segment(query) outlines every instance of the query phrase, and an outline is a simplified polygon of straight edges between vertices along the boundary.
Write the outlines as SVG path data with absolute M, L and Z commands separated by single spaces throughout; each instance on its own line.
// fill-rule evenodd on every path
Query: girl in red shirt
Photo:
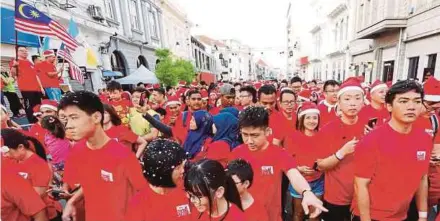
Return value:
M 319 120 L 320 120 L 318 107 L 312 102 L 307 102 L 302 104 L 298 109 L 298 114 L 296 124 L 296 131 L 290 136 L 286 146 L 287 151 L 295 157 L 297 164 L 297 168 L 307 181 L 312 189 L 312 192 L 321 200 L 324 193 L 324 177 L 322 172 L 317 171 L 315 163 L 319 156 L 319 152 L 315 149 L 318 147 L 317 143 L 316 134 L 319 128 Z M 293 221 L 302 221 L 304 218 L 304 211 L 302 205 L 302 194 L 295 191 L 291 185 L 289 185 L 289 189 L 290 193 L 293 198 L 294 216 Z M 319 217 L 308 220 L 315 221 L 320 220 Z
M 119 142 L 130 148 L 132 148 L 135 144 L 136 156 L 138 159 L 143 152 L 147 144 L 147 142 L 141 137 L 137 135 L 133 132 L 127 127 L 122 125 L 122 122 L 114 108 L 108 104 L 104 104 L 104 119 L 103 121 L 104 127 L 103 127 L 107 135 L 111 138 L 115 139 Z
M 233 115 L 229 113 L 221 113 L 213 117 L 213 129 L 214 135 L 211 143 L 207 145 L 206 154 L 205 152 L 205 157 L 211 159 L 216 160 L 225 165 L 227 163 L 231 149 L 237 145 L 237 141 L 239 136 L 238 119 Z
M 17 163 L 13 166 L 16 173 L 22 177 L 30 183 L 46 204 L 46 208 L 49 220 L 61 220 L 61 205 L 57 202 L 49 198 L 47 191 L 51 182 L 52 176 L 52 172 L 48 163 L 47 163 L 45 150 L 39 141 L 33 137 L 29 137 L 14 129 L 1 129 L 1 135 L 3 142 L 2 153 L 7 157 L 15 161 Z M 35 154 L 30 148 L 30 143 L 32 143 L 35 149 Z
M 205 159 L 196 163 L 189 168 L 185 175 L 184 182 L 185 191 L 187 192 L 188 197 L 198 212 L 192 212 L 193 217 L 192 220 L 213 221 L 245 221 L 246 219 L 242 207 L 240 197 L 235 184 L 232 178 L 226 175 L 224 168 L 219 162 L 213 160 Z

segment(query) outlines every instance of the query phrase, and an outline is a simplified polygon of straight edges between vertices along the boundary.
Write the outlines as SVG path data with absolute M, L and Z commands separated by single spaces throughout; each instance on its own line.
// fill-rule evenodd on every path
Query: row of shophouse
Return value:
M 287 61 L 288 73 L 300 75 L 307 79 L 333 79 L 342 80 L 352 76 L 364 76 L 367 82 L 371 82 L 377 79 L 384 81 L 395 81 L 409 78 L 423 80 L 432 75 L 440 78 L 440 62 L 436 62 L 440 52 L 440 0 L 337 0 L 333 1 L 319 0 L 313 0 L 307 3 L 303 1 L 293 0 L 290 5 L 287 15 L 287 34 L 288 56 Z M 313 18 L 306 21 L 300 20 L 295 12 L 297 6 L 302 4 L 310 4 L 307 7 Z
M 67 28 L 71 19 L 77 24 L 80 34 L 80 42 L 84 43 L 74 52 L 73 57 L 76 63 L 82 68 L 86 83 L 82 84 L 71 78 L 67 70 L 63 75 L 64 82 L 68 82 L 69 87 L 73 90 L 79 90 L 83 89 L 95 91 L 105 86 L 105 81 L 113 77 L 122 77 L 128 75 L 142 65 L 154 72 L 156 65 L 159 61 L 155 55 L 155 50 L 161 48 L 169 48 L 175 57 L 191 61 L 196 69 L 198 80 L 214 81 L 219 79 L 228 80 L 252 80 L 263 76 L 257 76 L 256 71 L 260 67 L 257 60 L 253 56 L 250 48 L 235 40 L 214 40 L 206 36 L 191 36 L 191 29 L 194 25 L 179 5 L 174 0 L 24 0 L 29 4 L 58 21 Z M 1 31 L 1 71 L 8 71 L 8 63 L 15 55 L 14 8 L 14 0 L 3 0 L 1 6 L 1 16 L 2 22 Z M 39 37 L 20 33 L 18 44 L 28 46 L 31 56 L 41 53 L 44 39 Z M 92 50 L 98 61 L 98 65 L 90 66 L 87 61 L 86 50 Z M 43 47 L 51 49 L 58 49 L 62 43 L 56 39 L 51 39 Z

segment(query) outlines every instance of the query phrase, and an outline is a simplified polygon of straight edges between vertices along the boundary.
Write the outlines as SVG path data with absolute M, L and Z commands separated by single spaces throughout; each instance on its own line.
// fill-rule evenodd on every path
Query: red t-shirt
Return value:
M 34 67 L 33 63 L 32 63 L 28 60 L 23 60 L 19 59 L 18 62 L 18 74 L 17 79 L 18 87 L 20 91 L 27 91 L 40 92 L 41 90 L 37 80 L 38 73 Z M 11 61 L 9 65 L 11 69 L 12 67 L 13 59 L 12 61 L 11 59 Z
M 118 101 L 108 101 L 109 105 L 113 106 L 121 120 L 123 125 L 125 126 L 129 126 L 129 116 L 130 108 L 134 106 L 132 104 L 129 100 L 123 99 L 122 99 Z
M 6 169 L 4 164 L 2 162 L 2 166 L 1 170 L 2 174 L 1 183 L 1 220 L 8 221 L 29 221 L 33 215 L 34 215 L 46 208 L 45 204 L 37 193 L 28 182 L 23 179 L 12 170 Z
M 231 148 L 229 144 L 227 142 L 219 140 L 208 144 L 206 150 L 205 154 L 205 158 L 215 160 L 219 162 L 224 166 L 227 164 L 230 153 Z
M 303 132 L 297 131 L 287 138 L 285 147 L 287 152 L 288 152 L 295 157 L 296 162 L 298 166 L 307 166 L 312 169 L 314 164 L 320 156 L 320 152 L 318 148 L 323 148 L 319 146 L 319 142 L 316 138 L 316 136 L 306 136 Z M 304 176 L 308 182 L 316 180 L 322 176 L 322 172 L 316 172 L 314 175 Z
M 285 131 L 288 126 L 286 122 L 286 118 L 279 112 L 273 109 L 269 116 L 269 128 L 270 128 L 272 132 L 268 138 L 268 139 L 271 143 L 273 139 L 277 139 L 281 141 L 284 140 L 284 139 L 286 135 L 286 131 Z
M 50 72 L 55 72 L 57 71 L 55 65 L 46 61 L 43 61 L 35 66 L 39 75 L 40 80 L 43 87 L 46 88 L 59 88 L 59 83 L 58 76 L 53 76 L 51 77 L 47 74 Z
M 210 109 L 209 112 L 211 115 L 215 115 L 219 114 L 222 108 L 223 107 L 214 107 Z
M 364 118 L 368 123 L 368 120 L 375 118 L 377 118 L 377 126 L 383 125 L 385 122 L 389 120 L 390 116 L 390 114 L 385 107 L 379 110 L 376 109 L 370 105 L 366 105 L 368 106 L 364 106 L 359 113 L 359 117 L 362 118 Z
M 119 142 L 130 148 L 131 148 L 132 144 L 135 144 L 139 136 L 129 129 L 128 127 L 120 125 L 121 126 L 112 126 L 112 127 L 105 131 L 107 135 L 108 136 L 113 139 L 114 139 Z
M 409 134 L 401 134 L 392 129 L 388 123 L 369 133 L 356 147 L 355 162 L 355 175 L 358 177 L 372 179 L 368 187 L 370 198 L 370 214 L 372 219 L 379 220 L 400 221 L 406 218 L 410 203 L 421 182 L 421 178 L 428 173 L 429 162 L 433 145 L 430 137 L 420 129 L 414 127 Z M 359 215 L 359 210 L 357 205 L 357 201 L 354 197 L 352 207 L 354 214 Z
M 337 115 L 336 114 L 335 109 L 333 106 L 329 106 L 329 105 L 325 100 L 318 105 L 318 109 L 320 112 L 320 126 L 321 128 L 332 121 L 338 119 Z
M 332 169 L 325 172 L 325 188 L 324 199 L 328 202 L 337 205 L 350 205 L 353 197 L 354 189 L 354 156 L 352 154 L 347 156 Z M 364 134 L 364 127 L 366 123 L 359 118 L 356 124 L 352 125 L 347 125 L 340 120 L 342 119 L 337 119 L 331 122 L 321 129 L 316 138 L 318 141 L 320 156 L 322 160 L 334 154 L 349 141 L 356 137 L 358 140 L 362 138 Z
M 265 150 L 257 151 L 250 151 L 247 145 L 243 144 L 234 149 L 231 154 L 230 160 L 238 159 L 241 158 L 248 161 L 251 165 L 254 171 L 254 177 L 253 184 L 250 190 L 255 200 L 261 202 L 267 208 L 270 220 L 276 221 L 281 219 L 281 188 L 282 172 L 286 173 L 291 169 L 296 168 L 296 163 L 293 157 L 287 152 L 281 148 L 270 144 Z
M 269 221 L 269 217 L 267 211 L 267 210 L 262 203 L 255 200 L 254 200 L 253 204 L 244 211 L 245 215 L 247 221 Z
M 419 128 L 423 129 L 425 132 L 431 136 L 431 139 L 434 135 L 434 132 L 433 125 L 430 119 L 431 118 L 423 117 L 425 116 L 421 116 L 414 122 L 413 126 Z M 440 137 L 439 132 L 440 134 L 440 127 L 438 130 L 437 128 L 437 132 L 435 135 L 434 140 L 434 144 L 440 144 Z M 434 115 L 437 120 L 438 122 L 438 118 L 437 115 Z
M 31 184 L 30 185 L 34 187 L 48 187 L 52 177 L 51 169 L 49 168 L 49 164 L 38 156 L 37 154 L 32 154 L 29 158 L 22 162 L 17 163 L 14 167 L 15 172 Z M 56 217 L 57 213 L 63 211 L 60 203 L 53 200 L 46 194 L 42 196 L 42 198 L 46 205 L 48 218 L 51 219 Z
M 31 136 L 35 138 L 42 144 L 45 149 L 46 153 L 48 153 L 48 149 L 46 148 L 44 144 L 45 144 L 45 137 L 47 132 L 40 124 L 36 123 L 32 125 L 29 131 L 25 133 L 26 135 Z
M 186 116 L 185 123 L 183 122 L 184 120 L 183 114 L 176 119 L 175 126 L 172 127 L 172 131 L 174 138 L 180 142 L 182 144 L 185 142 L 187 135 L 191 119 L 192 115 L 192 112 L 190 111 L 186 111 Z
M 219 217 L 213 218 L 208 215 L 205 213 L 199 214 L 201 213 L 194 212 L 191 220 L 208 221 L 247 221 L 247 220 L 243 211 L 238 208 L 235 204 L 230 203 L 230 207 L 225 217 L 225 215 Z
M 86 220 L 97 220 L 104 221 L 123 220 L 124 215 L 129 200 L 135 192 L 144 188 L 147 183 L 142 174 L 141 166 L 135 156 L 130 150 L 114 140 L 109 140 L 101 149 L 93 150 L 88 148 L 85 141 L 80 141 L 74 146 L 65 162 L 64 180 L 72 187 L 76 187 L 76 184 L 81 184 L 86 201 L 85 206 L 86 216 Z
M 182 188 L 177 187 L 163 195 L 154 192 L 149 185 L 135 195 L 130 201 L 127 210 L 125 214 L 125 221 L 153 221 L 190 220 L 191 212 L 190 203 L 185 193 Z

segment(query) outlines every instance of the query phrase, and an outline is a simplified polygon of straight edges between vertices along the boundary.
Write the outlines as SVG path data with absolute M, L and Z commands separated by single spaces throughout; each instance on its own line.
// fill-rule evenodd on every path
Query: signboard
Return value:
M 1 43 L 10 44 L 16 45 L 15 34 L 15 30 L 14 25 L 15 19 L 14 14 L 14 10 L 2 7 L 0 12 L 1 16 Z M 18 39 L 18 45 L 21 45 L 29 47 L 35 47 L 39 48 L 40 46 L 40 41 L 39 36 L 19 32 L 17 33 Z

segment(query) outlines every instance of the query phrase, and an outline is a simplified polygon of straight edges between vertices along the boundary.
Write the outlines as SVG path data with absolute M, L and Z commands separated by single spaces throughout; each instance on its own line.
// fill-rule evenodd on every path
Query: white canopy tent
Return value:
M 122 84 L 137 84 L 141 82 L 142 83 L 147 83 L 154 84 L 159 82 L 156 76 L 152 71 L 148 70 L 145 66 L 141 65 L 139 68 L 134 71 L 129 75 L 127 77 L 116 79 L 114 80 Z

